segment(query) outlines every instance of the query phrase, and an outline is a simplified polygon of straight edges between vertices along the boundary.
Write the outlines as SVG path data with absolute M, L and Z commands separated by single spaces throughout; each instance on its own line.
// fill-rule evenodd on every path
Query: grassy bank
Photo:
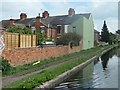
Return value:
M 5 76 L 17 73 L 22 71 L 31 69 L 41 67 L 41 69 L 48 66 L 52 64 L 58 63 L 72 59 L 78 56 L 80 54 L 78 53 L 71 53 L 73 54 L 62 55 L 64 56 L 56 57 L 57 58 L 53 57 L 49 58 L 50 59 L 41 60 L 40 63 L 39 63 L 35 65 L 32 65 L 36 62 L 34 62 L 27 64 L 19 66 L 13 67 L 11 66 L 9 69 L 9 70 L 2 72 L 3 76 Z M 82 52 L 81 50 L 81 54 L 85 51 L 83 50 Z
M 89 50 L 83 50 L 79 52 L 69 54 L 54 58 L 53 56 L 52 58 L 40 61 L 41 62 L 35 65 L 33 65 L 35 62 L 27 64 L 21 66 L 13 67 L 12 66 L 7 70 L 3 72 L 2 73 L 3 76 L 11 75 L 12 74 L 19 73 L 20 71 L 20 73 L 25 71 L 26 70 L 35 69 L 33 68 L 38 68 L 39 67 L 41 69 L 53 64 L 59 63 L 64 61 L 64 62 L 78 57 L 82 57 L 89 52 L 91 52 L 95 49 L 95 50 L 99 50 L 100 47 L 95 47 L 97 48 L 87 49 Z M 25 74 L 28 72 L 24 73 Z
M 79 56 L 80 57 L 76 59 L 76 58 L 69 60 L 69 62 L 65 62 L 64 64 L 60 65 L 59 65 L 56 67 L 51 69 L 45 70 L 43 72 L 36 74 L 33 75 L 26 78 L 24 78 L 15 82 L 12 83 L 5 87 L 6 88 L 33 88 L 37 86 L 41 85 L 45 82 L 50 80 L 56 77 L 66 71 L 71 69 L 76 66 L 86 61 L 94 56 L 98 55 L 96 56 L 98 56 L 105 50 L 113 46 L 105 46 L 103 47 L 98 47 L 87 50 L 82 51 L 78 52 Z M 76 54 L 75 52 L 74 54 Z

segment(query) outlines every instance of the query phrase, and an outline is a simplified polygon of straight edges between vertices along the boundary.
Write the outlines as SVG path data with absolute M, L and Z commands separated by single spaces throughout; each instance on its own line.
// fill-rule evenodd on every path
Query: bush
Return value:
M 16 26 L 12 26 L 8 28 L 7 31 L 8 32 L 14 33 L 27 34 L 35 34 L 31 32 L 33 31 L 32 30 L 28 28 L 24 27 Z
M 80 35 L 79 35 L 75 33 L 70 32 L 66 34 L 65 34 L 59 38 L 56 42 L 56 44 L 69 45 L 67 44 L 72 43 L 72 45 L 77 46 L 78 46 L 81 38 Z
M 8 64 L 8 60 L 7 60 L 2 57 L 1 64 L 1 66 L 2 72 L 6 72 L 6 71 L 10 70 L 11 67 L 9 63 Z
M 45 43 L 45 34 L 40 32 L 38 32 L 37 35 L 37 39 L 38 45 L 43 45 L 41 44 Z

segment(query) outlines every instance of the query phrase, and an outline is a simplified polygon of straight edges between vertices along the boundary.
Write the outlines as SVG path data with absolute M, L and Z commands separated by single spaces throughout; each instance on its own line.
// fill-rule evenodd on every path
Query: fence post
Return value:
M 33 35 L 31 33 L 31 47 L 33 47 Z
M 6 32 L 7 36 L 7 46 L 6 44 L 8 50 L 8 34 Z
M 11 50 L 12 48 L 12 32 L 11 34 Z
M 20 47 L 20 32 L 18 35 L 18 47 Z
M 36 46 L 38 46 L 38 34 L 36 32 Z

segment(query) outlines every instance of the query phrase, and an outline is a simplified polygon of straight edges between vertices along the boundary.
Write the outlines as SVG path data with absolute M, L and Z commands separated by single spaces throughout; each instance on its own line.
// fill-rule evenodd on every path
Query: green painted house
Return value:
M 68 32 L 74 32 L 74 31 L 82 37 L 83 43 L 83 49 L 86 49 L 94 47 L 94 27 L 92 15 L 90 13 L 88 14 L 78 14 L 79 16 L 79 18 L 75 21 L 71 23 L 68 27 Z

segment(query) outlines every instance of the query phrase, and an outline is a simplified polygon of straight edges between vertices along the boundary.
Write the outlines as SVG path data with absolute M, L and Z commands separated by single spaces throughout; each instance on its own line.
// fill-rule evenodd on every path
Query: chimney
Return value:
M 9 26 L 13 26 L 14 24 L 14 19 L 10 19 L 9 24 Z
M 69 8 L 68 13 L 69 16 L 73 16 L 75 14 L 75 10 L 71 8 Z
M 40 31 L 40 27 L 41 23 L 40 20 L 41 22 L 41 18 L 42 17 L 38 16 L 37 15 L 35 24 L 36 32 L 39 32 Z
M 42 18 L 46 18 L 50 16 L 49 15 L 48 11 L 44 11 L 42 14 Z
M 20 15 L 20 19 L 26 19 L 27 17 L 26 13 L 21 13 Z

